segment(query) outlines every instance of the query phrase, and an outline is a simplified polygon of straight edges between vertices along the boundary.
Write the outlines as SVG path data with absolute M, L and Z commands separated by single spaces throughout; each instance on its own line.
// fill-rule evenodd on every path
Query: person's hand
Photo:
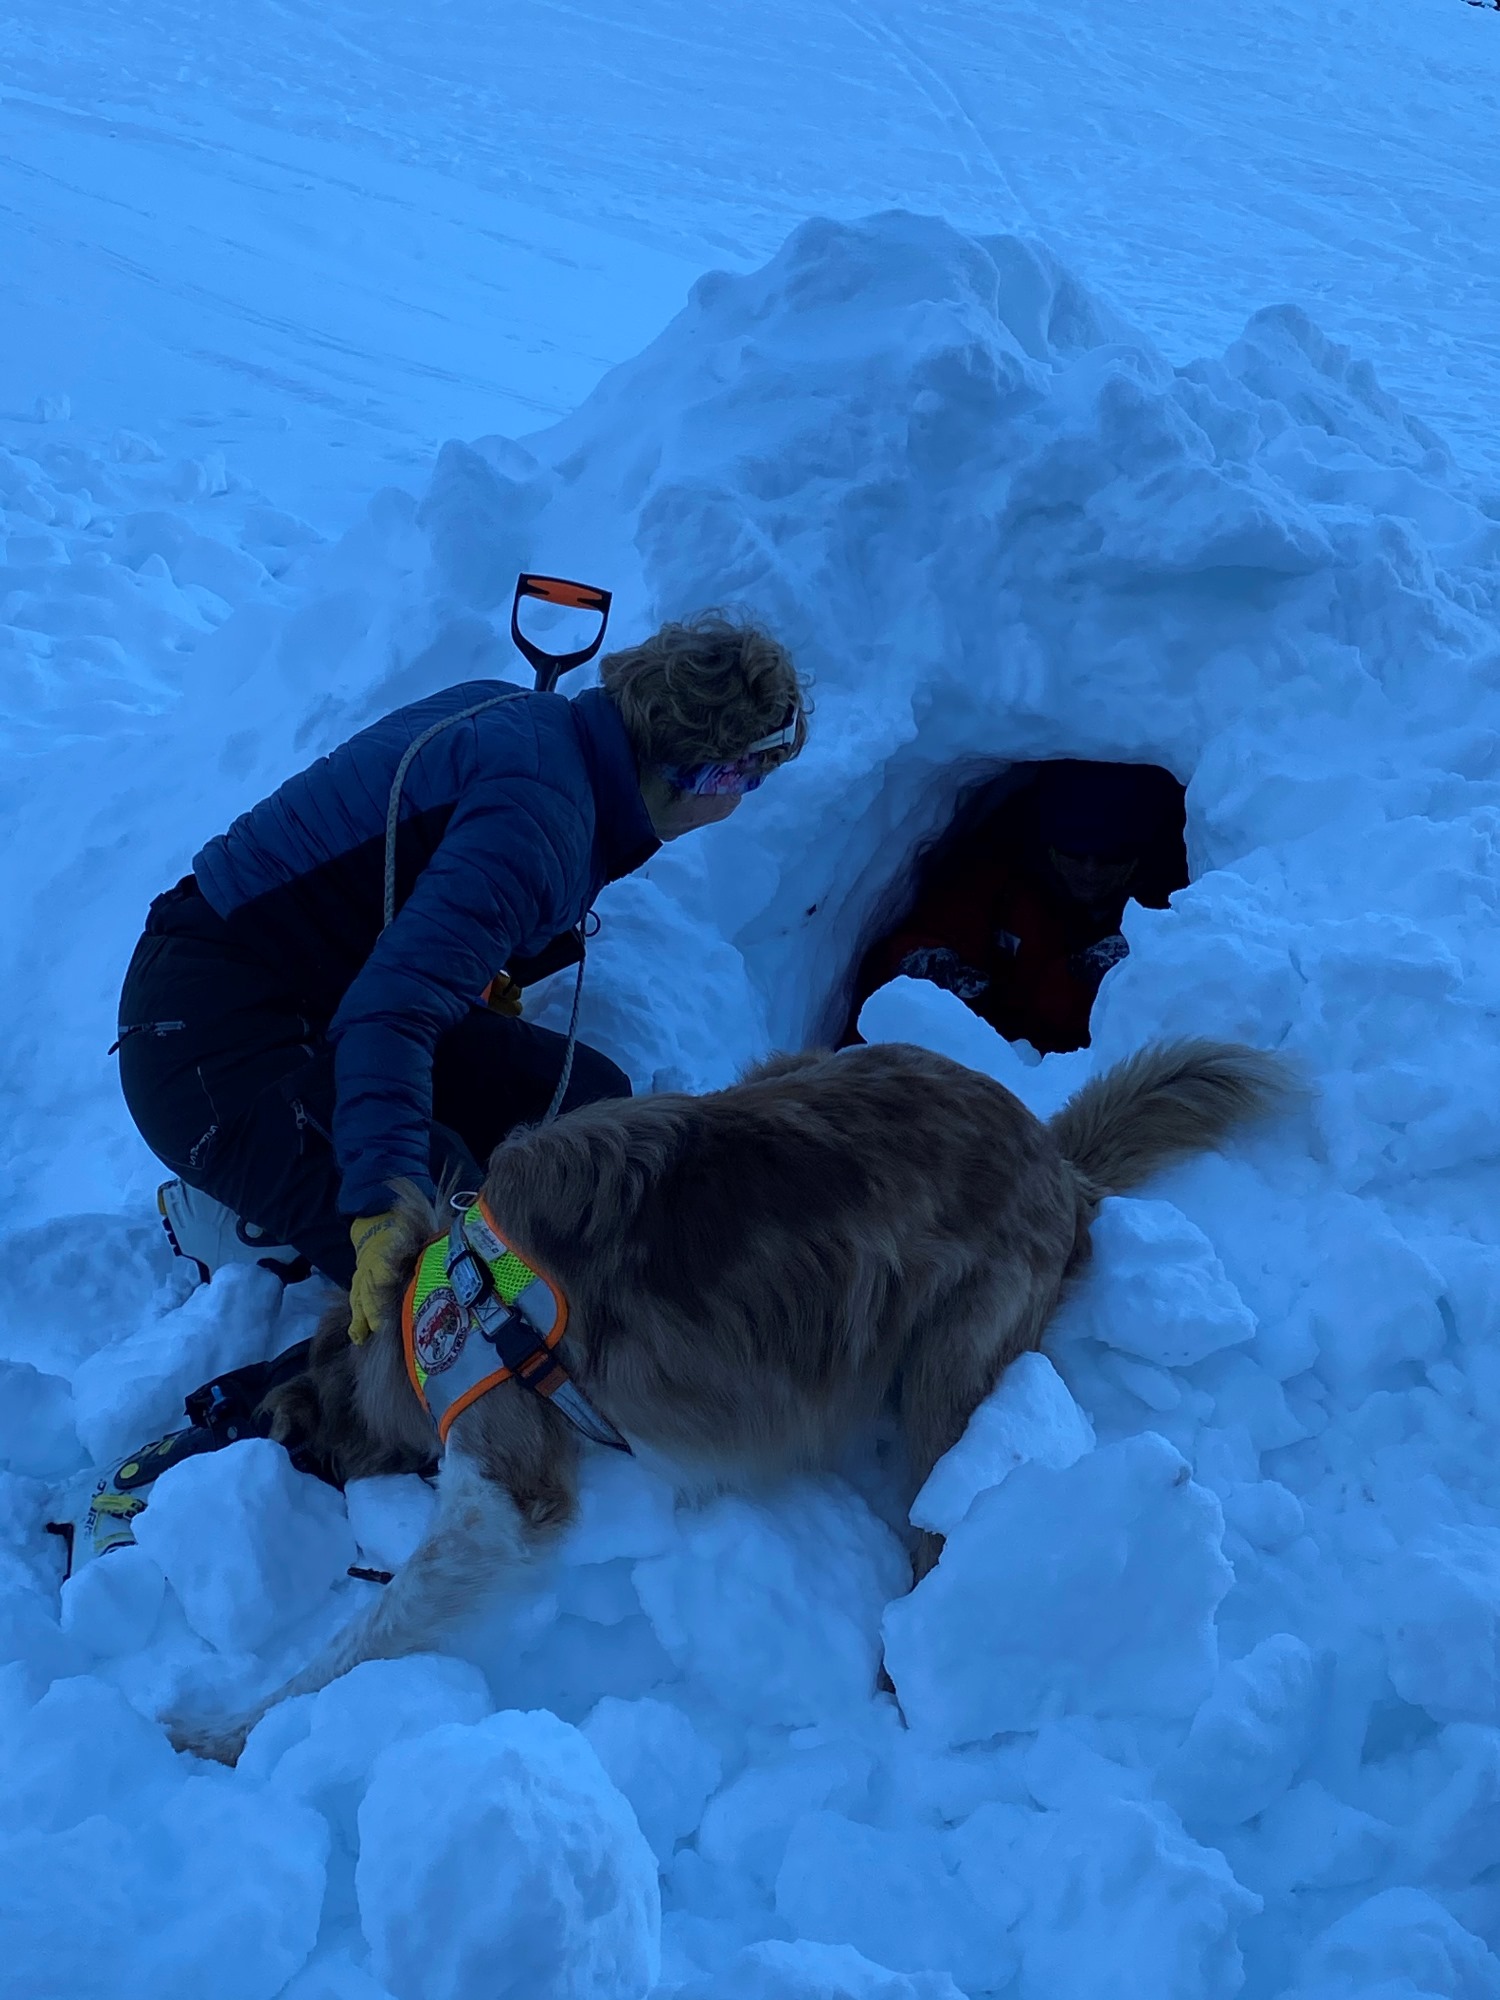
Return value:
M 350 1340 L 361 1345 L 368 1339 L 378 1322 L 380 1300 L 396 1277 L 396 1254 L 401 1240 L 397 1225 L 399 1218 L 395 1210 L 356 1219 L 351 1225 L 350 1234 L 356 1253 L 356 1269 L 350 1289 Z
M 908 952 L 897 966 L 898 975 L 927 980 L 951 992 L 966 1002 L 981 997 L 988 989 L 990 982 L 987 976 L 961 959 L 955 950 L 945 947 L 919 947 Z
M 1124 936 L 1117 932 L 1103 938 L 1075 953 L 1068 961 L 1069 969 L 1080 982 L 1096 991 L 1107 972 L 1129 955 L 1129 946 Z
M 523 989 L 508 973 L 503 971 L 495 976 L 486 990 L 484 996 L 486 1004 L 490 1010 L 507 1017 L 520 1017 L 523 1011 Z

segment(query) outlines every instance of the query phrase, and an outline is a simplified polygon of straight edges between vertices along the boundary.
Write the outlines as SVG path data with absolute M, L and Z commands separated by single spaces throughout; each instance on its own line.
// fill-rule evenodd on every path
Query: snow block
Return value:
M 320 1481 L 295 1471 L 284 1449 L 268 1440 L 249 1439 L 174 1466 L 154 1485 L 148 1506 L 135 1522 L 136 1541 L 166 1574 L 194 1631 L 222 1652 L 252 1651 L 279 1629 L 310 1614 L 357 1556 L 341 1496 Z
M 1422 1875 L 1443 1885 L 1464 1886 L 1490 1870 L 1500 1849 L 1500 1731 L 1471 1725 L 1454 1725 L 1444 1732 L 1443 1749 L 1454 1765 L 1453 1775 L 1423 1806 L 1414 1829 L 1413 1846 Z
M 84 1466 L 85 1458 L 73 1425 L 73 1395 L 69 1382 L 61 1376 L 41 1372 L 27 1362 L 0 1360 L 0 1461 L 10 1472 L 54 1481 Z
M 670 2000 L 965 2000 L 946 1973 L 903 1974 L 875 1964 L 848 1945 L 770 1941 L 747 1947 L 721 1971 L 672 1990 Z
M 729 1495 L 683 1517 L 677 1549 L 637 1564 L 634 1574 L 640 1601 L 666 1654 L 703 1697 L 746 1719 L 787 1726 L 815 1723 L 873 1701 L 878 1670 L 880 1615 L 887 1601 L 910 1581 L 909 1561 L 891 1534 L 853 1493 L 832 1484 L 805 1482 L 763 1502 Z
M 752 1885 L 770 1899 L 792 1829 L 804 1816 L 826 1806 L 854 1812 L 868 1802 L 873 1759 L 869 1751 L 844 1738 L 826 1742 L 805 1742 L 757 1760 L 708 1801 L 698 1833 L 697 1848 L 703 1858 L 742 1885 Z
M 793 1829 L 776 1885 L 776 1912 L 794 1934 L 828 1943 L 849 1943 L 875 1962 L 904 1972 L 946 1971 L 961 1988 L 987 1991 L 1004 1986 L 1016 1970 L 1016 1953 L 1008 1934 L 1024 1904 L 1020 1893 L 1001 1879 L 991 1879 L 981 1900 L 958 1872 L 949 1844 L 939 1831 L 919 1824 L 895 1831 L 855 1822 L 837 1813 L 822 1811 L 807 1815 Z
M 348 1481 L 343 1491 L 350 1528 L 357 1545 L 361 1565 L 394 1570 L 409 1559 L 429 1531 L 437 1506 L 437 1490 L 415 1474 L 371 1477 Z
M 1317 1371 L 1344 1402 L 1355 1403 L 1381 1383 L 1391 1370 L 1427 1364 L 1442 1352 L 1447 1336 L 1439 1303 L 1445 1290 L 1440 1275 L 1371 1204 L 1348 1200 L 1338 1205 L 1305 1294 L 1293 1315 L 1310 1329 L 1318 1350 Z
M 1316 1718 L 1318 1676 L 1309 1648 L 1292 1634 L 1273 1634 L 1224 1670 L 1211 1695 L 1195 1716 L 1185 1744 L 1161 1767 L 1160 1790 L 1191 1827 L 1237 1826 L 1261 1812 L 1289 1788 L 1311 1744 Z
M 1233 1577 L 1221 1551 L 1222 1518 L 1216 1498 L 1193 1482 L 1181 1454 L 1156 1433 L 1145 1433 L 1100 1449 L 1062 1470 L 1023 1465 L 999 1488 L 980 1496 L 948 1542 L 939 1565 L 910 1596 L 891 1605 L 885 1616 L 885 1661 L 915 1734 L 956 1745 L 1034 1728 L 1062 1712 L 1187 1718 L 1212 1688 L 1217 1662 L 1214 1614 Z
M 1425 1542 L 1392 1556 L 1383 1574 L 1384 1632 L 1390 1677 L 1399 1695 L 1441 1721 L 1500 1722 L 1500 1529 L 1477 1526 L 1454 1526 L 1437 1529 Z
M 20 1723 L 8 1726 L 0 1756 L 0 1824 L 50 1833 L 64 1831 L 96 1815 L 152 1808 L 179 1782 L 178 1761 L 161 1729 L 136 1711 L 118 1690 L 96 1677 L 80 1676 L 55 1681 Z
M 1376 1991 L 1453 2000 L 1493 2000 L 1500 1987 L 1500 1961 L 1434 1898 L 1417 1888 L 1401 1887 L 1386 1890 L 1357 1906 L 1325 1931 L 1305 1952 L 1298 1983 L 1286 2000 L 1361 2000 Z
M 397 1660 L 375 1660 L 362 1663 L 305 1701 L 307 1733 L 279 1750 L 270 1778 L 277 1789 L 331 1813 L 340 1796 L 365 1780 L 377 1757 L 392 1744 L 425 1735 L 440 1724 L 474 1724 L 490 1713 L 494 1705 L 482 1672 L 468 1661 L 421 1654 Z M 252 1774 L 263 1726 L 253 1733 L 243 1761 Z M 267 1720 L 280 1719 L 281 1711 L 274 1710 Z
M 1237 1941 L 1238 1925 L 1261 1908 L 1261 1900 L 1235 1880 L 1221 1854 L 1192 1842 L 1159 1807 L 1116 1799 L 1053 1815 L 1033 1853 L 1034 1902 L 1021 1927 L 1020 2000 L 1139 2000 L 1233 2000 L 1243 1981 L 1243 1965 Z
M 110 1552 L 108 1559 L 89 1562 L 62 1585 L 60 1628 L 95 1658 L 130 1654 L 144 1648 L 158 1623 L 167 1590 L 161 1569 L 143 1548 L 124 1546 Z
M 92 1460 L 100 1465 L 183 1423 L 183 1399 L 195 1388 L 220 1373 L 264 1357 L 274 1337 L 274 1317 L 283 1289 L 276 1277 L 253 1266 L 229 1266 L 210 1285 L 198 1287 L 175 1309 L 147 1317 L 124 1337 L 93 1354 L 78 1367 L 73 1378 L 76 1432 Z
M 673 1704 L 648 1698 L 629 1701 L 610 1696 L 600 1700 L 581 1727 L 605 1771 L 630 1804 L 644 1834 L 661 1862 L 669 1860 L 678 1843 L 696 1832 L 707 1800 L 718 1787 L 723 1767 L 718 1753 L 703 1740 L 685 1713 Z
M 1023 1462 L 1059 1469 L 1069 1466 L 1094 1447 L 1094 1430 L 1051 1364 L 1042 1354 L 1024 1353 L 1012 1362 L 991 1394 L 976 1408 L 960 1441 L 936 1464 L 913 1504 L 909 1517 L 916 1526 L 947 1536 L 958 1525 L 977 1495 L 998 1486 Z
M 644 2000 L 659 1976 L 660 1911 L 656 1863 L 631 1811 L 580 1732 L 547 1713 L 507 1711 L 472 1726 L 446 1725 L 382 1753 L 360 1810 L 356 1892 L 374 1973 L 401 2000 Z
M 1266 1868 L 1259 1878 L 1264 1886 L 1274 1882 L 1280 1890 L 1350 1888 L 1371 1881 L 1385 1864 L 1393 1846 L 1393 1830 L 1388 1824 L 1336 1797 L 1314 1780 L 1300 1782 L 1264 1812 L 1258 1825 Z
M 1090 1278 L 1070 1316 L 1070 1330 L 1096 1339 L 1106 1346 L 1164 1368 L 1188 1367 L 1214 1353 L 1254 1339 L 1257 1323 L 1230 1279 L 1206 1234 L 1170 1202 L 1113 1197 L 1102 1204 L 1092 1230 L 1094 1258 Z
M 306 1960 L 316 1939 L 325 1887 L 328 1831 L 321 1817 L 305 1808 L 250 1791 L 217 1775 L 190 1778 L 148 1812 L 125 1805 L 119 1818 L 92 1816 L 66 1831 L 42 1835 L 29 1828 L 0 1838 L 0 1876 L 7 1888 L 0 1905 L 0 1958 L 7 1992 L 81 2000 L 117 2000 L 121 1994 L 150 1994 L 168 2000 L 211 1994 L 214 2000 L 274 2000 Z

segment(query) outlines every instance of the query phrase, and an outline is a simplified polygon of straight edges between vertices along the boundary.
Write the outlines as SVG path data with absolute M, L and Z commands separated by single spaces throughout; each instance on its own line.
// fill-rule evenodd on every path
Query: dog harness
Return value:
M 627 1440 L 578 1390 L 556 1353 L 569 1319 L 566 1299 L 551 1279 L 531 1266 L 505 1241 L 482 1195 L 455 1198 L 464 1203 L 447 1234 L 433 1240 L 422 1253 L 403 1300 L 402 1325 L 405 1360 L 411 1385 L 434 1421 L 443 1444 L 457 1415 L 508 1378 L 549 1401 L 586 1439 L 629 1452 Z

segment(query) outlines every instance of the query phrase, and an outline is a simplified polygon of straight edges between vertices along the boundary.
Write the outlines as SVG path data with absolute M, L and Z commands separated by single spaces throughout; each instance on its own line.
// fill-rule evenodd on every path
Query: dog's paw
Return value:
M 244 1748 L 249 1732 L 249 1725 L 232 1722 L 208 1722 L 183 1718 L 167 1718 L 164 1723 L 173 1749 L 231 1767 L 235 1766 Z

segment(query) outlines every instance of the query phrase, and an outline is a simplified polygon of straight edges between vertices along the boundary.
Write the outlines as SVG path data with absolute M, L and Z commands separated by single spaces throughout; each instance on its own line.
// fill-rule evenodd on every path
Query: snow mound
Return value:
M 39 1523 L 79 1451 L 127 1450 L 191 1377 L 294 1337 L 300 1310 L 214 1289 L 183 1304 L 143 1233 L 155 1174 L 100 1078 L 117 980 L 146 905 L 229 815 L 382 709 L 467 675 L 511 673 L 503 598 L 518 565 L 609 581 L 619 640 L 710 602 L 744 603 L 774 623 L 817 679 L 812 746 L 729 823 L 607 892 L 582 1026 L 643 1088 L 718 1086 L 764 1049 L 828 1033 L 862 945 L 900 902 L 905 867 L 970 786 L 1016 761 L 1064 755 L 1162 763 L 1186 783 L 1191 884 L 1166 911 L 1128 911 L 1129 956 L 1104 981 L 1090 1050 L 1030 1065 L 944 995 L 908 983 L 869 1003 L 867 1031 L 950 1049 L 1047 1115 L 1085 1076 L 1161 1034 L 1227 1034 L 1290 1053 L 1314 1085 L 1307 1107 L 1105 1209 L 1093 1262 L 1035 1361 L 1000 1385 L 918 1506 L 950 1539 L 941 1565 L 907 1597 L 894 1479 L 876 1466 L 769 1494 L 678 1501 L 658 1468 L 590 1460 L 582 1521 L 526 1598 L 455 1636 L 460 1680 L 413 1662 L 267 1720 L 233 1778 L 158 1759 L 131 1723 L 116 1762 L 58 1761 L 47 1827 L 31 1778 L 7 1824 L 28 1889 L 15 1960 L 64 1935 L 84 1993 L 97 1954 L 156 1976 L 166 1880 L 205 1938 L 250 1937 L 234 1991 L 358 1997 L 556 1991 L 909 2000 L 1089 2000 L 1108 1987 L 1176 2000 L 1472 2000 L 1494 1989 L 1500 1366 L 1500 1042 L 1500 527 L 1437 441 L 1296 308 L 1261 311 L 1223 355 L 1176 368 L 1040 245 L 903 214 L 805 225 L 762 271 L 704 278 L 678 320 L 553 431 L 446 447 L 423 494 L 379 493 L 354 531 L 196 638 L 191 675 L 140 680 L 107 737 L 33 733 L 12 790 L 24 816 L 12 896 L 6 1258 L 22 1303 L 5 1354 L 72 1388 L 22 1381 L 49 1439 L 6 1486 L 0 1588 L 15 1743 L 58 1741 L 36 1698 L 62 1675 L 151 1714 L 213 1642 L 253 1648 L 265 1682 L 296 1656 L 294 1623 L 332 1620 L 347 1526 L 232 1455 L 202 1465 L 203 1509 L 161 1495 L 133 1570 L 58 1604 Z M 88 1906 L 74 1888 L 89 1815 L 133 1820 L 142 1881 Z M 147 581 L 93 597 L 88 616 L 151 659 Z M 372 1545 L 399 1546 L 425 1505 L 415 1487 L 354 1503 Z M 513 1893 L 526 1882 L 554 1914 L 545 1964 Z M 67 1315 L 34 1276 L 46 1250 L 82 1303 Z M 212 541 L 198 500 L 153 503 Z M 132 505 L 98 488 L 121 549 Z M 901 1708 L 875 1687 L 882 1642 Z M 38 459 L 25 490 L 65 492 Z M 561 990 L 533 1018 L 565 1024 Z
M 483 1991 L 500 2000 L 646 2000 L 659 1971 L 660 1906 L 656 1862 L 631 1812 L 578 1732 L 549 1714 L 510 1712 L 468 1726 L 449 1724 L 382 1753 L 360 1809 L 357 1891 L 373 1969 L 399 2000 L 464 2000 Z

